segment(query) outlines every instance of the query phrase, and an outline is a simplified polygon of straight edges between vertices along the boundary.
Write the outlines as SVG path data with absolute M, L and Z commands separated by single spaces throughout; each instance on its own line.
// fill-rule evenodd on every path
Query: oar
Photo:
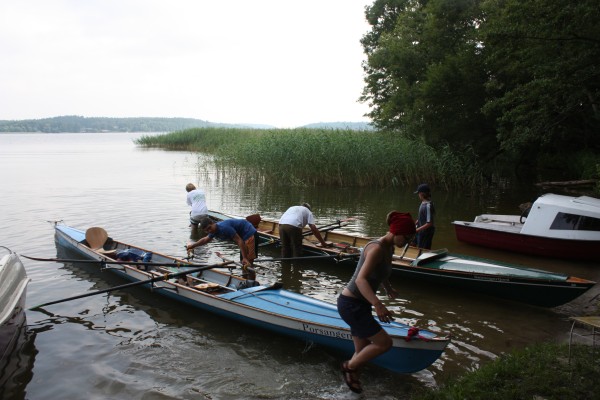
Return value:
M 331 224 L 322 226 L 323 227 L 317 227 L 317 228 L 321 233 L 333 230 L 347 225 L 347 224 L 343 225 L 337 222 L 335 226 L 326 227 L 333 224 Z M 271 238 L 266 242 L 259 244 L 259 247 L 262 247 L 270 245 L 281 241 L 277 238 Z M 312 235 L 313 234 L 312 230 L 308 230 L 302 234 L 303 237 Z
M 71 263 L 87 263 L 110 264 L 121 264 L 137 266 L 173 266 L 177 267 L 186 266 L 206 266 L 209 264 L 201 264 L 189 262 L 165 263 L 148 262 L 138 261 L 117 261 L 95 260 L 73 259 L 45 258 L 40 258 L 27 256 L 21 254 L 22 257 L 35 261 Z
M 270 261 L 283 261 L 298 260 L 321 259 L 329 258 L 348 259 L 360 256 L 359 252 L 356 254 L 340 253 L 338 254 L 334 254 L 315 256 L 288 257 L 286 258 L 270 258 L 256 259 L 255 261 L 261 262 Z
M 409 247 L 410 243 L 411 242 L 407 242 L 404 247 L 402 254 L 400 255 L 399 260 L 402 260 L 406 253 Z
M 336 222 L 323 225 L 317 228 L 320 232 L 324 232 L 339 228 L 340 227 L 348 225 L 349 224 L 342 225 L 342 223 L 356 219 L 357 218 L 351 217 L 341 220 L 337 220 Z M 310 230 L 303 233 L 303 236 L 308 236 L 312 234 L 312 230 Z
M 232 261 L 227 261 L 221 263 L 194 268 L 182 272 L 172 273 L 167 273 L 163 275 L 154 277 L 150 279 L 130 283 L 106 289 L 88 293 L 86 293 L 70 297 L 41 304 L 30 308 L 29 310 L 34 310 L 46 306 L 60 303 L 81 298 L 88 297 L 113 291 L 147 284 L 170 279 L 214 268 L 217 268 L 232 263 Z
M 328 226 L 318 227 L 317 226 L 317 230 L 322 233 L 325 232 L 333 230 L 347 225 L 348 224 L 342 225 L 341 223 L 334 226 L 326 227 Z M 312 230 L 307 230 L 309 231 L 303 232 L 302 236 L 308 236 L 313 235 L 313 234 Z

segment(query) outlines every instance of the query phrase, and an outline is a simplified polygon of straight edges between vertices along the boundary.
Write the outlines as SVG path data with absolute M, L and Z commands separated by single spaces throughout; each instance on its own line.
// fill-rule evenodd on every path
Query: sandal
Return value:
M 349 367 L 348 365 L 348 361 L 344 361 L 341 366 L 341 370 L 345 381 L 350 390 L 356 393 L 362 393 L 363 390 L 361 384 L 356 375 L 358 371 Z

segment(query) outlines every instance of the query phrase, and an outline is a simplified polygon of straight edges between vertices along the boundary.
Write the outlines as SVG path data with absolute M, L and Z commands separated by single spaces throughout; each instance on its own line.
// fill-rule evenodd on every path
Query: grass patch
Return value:
M 594 361 L 591 346 L 581 345 L 572 345 L 571 364 L 568 363 L 568 344 L 542 343 L 502 356 L 490 363 L 451 382 L 436 390 L 430 389 L 411 397 L 415 400 L 472 400 L 539 399 L 559 399 L 563 400 L 598 399 L 600 391 L 599 377 L 600 373 L 600 353 Z
M 447 147 L 435 149 L 419 141 L 406 138 L 396 133 L 369 131 L 319 129 L 306 128 L 262 130 L 214 128 L 195 128 L 157 136 L 144 136 L 137 140 L 137 144 L 164 148 L 207 152 L 213 154 L 218 167 L 242 168 L 247 172 L 270 181 L 279 181 L 298 186 L 377 186 L 382 187 L 426 182 L 447 188 L 480 186 L 483 182 L 482 174 L 473 154 L 468 152 L 454 153 Z

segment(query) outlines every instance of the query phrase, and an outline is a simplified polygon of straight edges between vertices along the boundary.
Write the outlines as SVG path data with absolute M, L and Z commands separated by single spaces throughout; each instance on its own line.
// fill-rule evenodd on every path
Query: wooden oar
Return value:
M 317 227 L 317 230 L 322 233 L 323 232 L 325 232 L 333 230 L 347 225 L 348 224 L 342 225 L 340 222 L 340 224 L 333 226 L 327 227 L 325 226 L 321 227 Z M 303 232 L 302 236 L 308 236 L 313 235 L 313 234 L 312 230 L 307 230 L 309 231 Z
M 329 231 L 348 225 L 348 224 L 341 225 L 341 220 L 339 223 L 335 223 L 335 226 L 329 226 L 334 224 L 325 225 L 317 228 L 321 233 Z M 281 241 L 277 238 L 272 238 L 266 242 L 259 244 L 259 247 L 262 247 L 270 245 Z M 312 229 L 302 233 L 302 237 L 313 235 Z
M 34 310 L 46 306 L 60 303 L 81 298 L 88 297 L 113 291 L 147 284 L 170 279 L 210 269 L 224 266 L 233 262 L 234 261 L 227 261 L 221 263 L 194 268 L 181 272 L 173 273 L 169 273 L 149 279 L 130 283 L 106 289 L 88 293 L 86 293 L 70 297 L 41 304 L 30 308 L 29 310 Z
M 347 259 L 361 256 L 360 253 L 353 254 L 341 253 L 338 254 L 334 254 L 315 256 L 302 256 L 298 257 L 276 258 L 270 258 L 256 259 L 255 261 L 261 262 L 270 261 L 283 261 L 298 260 L 321 259 L 330 258 Z
M 410 244 L 410 242 L 407 242 L 404 247 L 402 254 L 399 256 L 399 260 L 402 260 L 406 254 Z
M 337 220 L 336 222 L 323 225 L 317 228 L 320 232 L 324 232 L 339 228 L 340 227 L 348 225 L 348 224 L 341 225 L 343 224 L 341 223 L 348 221 L 356 219 L 357 218 L 351 217 L 341 220 Z M 303 236 L 308 236 L 312 234 L 312 230 L 310 230 L 303 233 Z
M 71 263 L 86 263 L 109 264 L 120 264 L 138 266 L 172 266 L 176 267 L 189 266 L 208 266 L 208 264 L 203 264 L 188 262 L 181 261 L 181 263 L 160 263 L 154 262 L 132 261 L 118 261 L 96 260 L 72 259 L 46 258 L 40 258 L 27 256 L 21 254 L 22 257 L 35 261 Z

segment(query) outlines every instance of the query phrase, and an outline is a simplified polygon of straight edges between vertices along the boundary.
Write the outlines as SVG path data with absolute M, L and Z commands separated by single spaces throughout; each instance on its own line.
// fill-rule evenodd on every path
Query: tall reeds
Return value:
M 450 187 L 480 184 L 481 174 L 468 154 L 453 154 L 449 148 L 435 149 L 419 141 L 409 139 L 397 134 L 386 132 L 346 130 L 311 129 L 306 128 L 263 130 L 207 128 L 198 128 L 152 137 L 143 137 L 136 142 L 141 145 L 209 152 L 215 155 L 215 161 L 219 167 L 241 168 L 268 181 L 288 182 L 293 185 L 364 186 L 382 186 L 402 185 L 420 182 L 427 182 Z

